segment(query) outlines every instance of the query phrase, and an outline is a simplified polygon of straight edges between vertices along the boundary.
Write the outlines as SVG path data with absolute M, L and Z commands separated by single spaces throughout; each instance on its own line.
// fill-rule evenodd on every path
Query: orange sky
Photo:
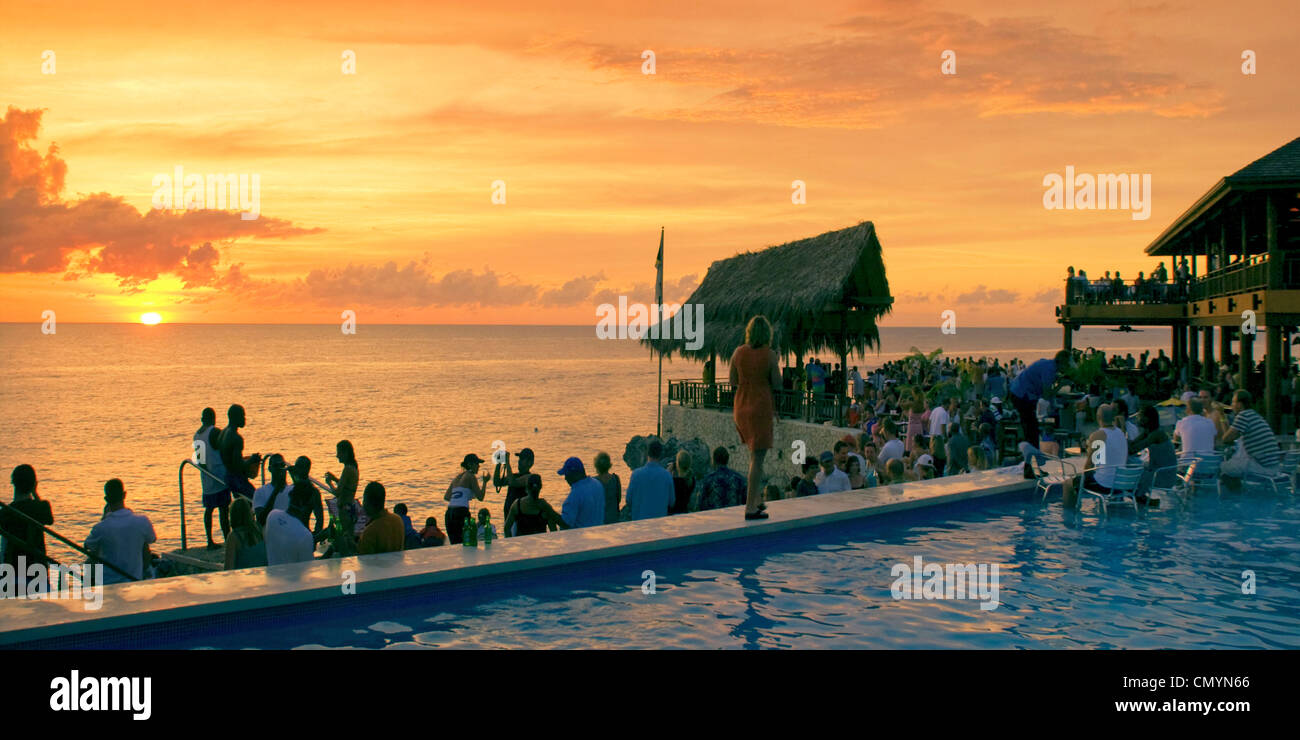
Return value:
M 595 323 L 595 306 L 621 294 L 649 302 L 659 227 L 666 226 L 667 297 L 684 299 L 714 259 L 871 220 L 877 225 L 896 302 L 890 325 L 931 325 L 950 307 L 970 326 L 1048 326 L 1066 264 L 1133 275 L 1152 266 L 1140 249 L 1218 179 L 1296 137 L 1294 2 L 1095 2 L 1046 11 L 1040 2 L 575 2 L 543 11 L 535 1 L 468 3 L 7 3 L 0 13 L 0 108 L 11 108 L 0 127 L 0 321 L 36 321 L 49 309 L 62 321 L 129 321 L 150 310 L 173 322 L 334 322 L 349 308 L 365 323 Z M 1080 172 L 1152 174 L 1151 219 L 1134 221 L 1127 210 L 1049 211 L 1042 208 L 1043 177 L 1071 165 Z M 258 173 L 260 218 L 245 222 L 233 211 L 151 212 L 155 174 Z M 1257 52 L 1258 74 L 1241 74 L 1244 49 Z M 791 181 L 807 183 L 807 204 L 791 204 Z M 941 52 L 956 52 L 956 75 L 940 74 Z M 494 180 L 506 181 L 506 204 L 491 203 Z M 356 54 L 356 75 L 342 74 L 343 50 Z M 656 53 L 656 75 L 641 73 L 646 48 Z M 54 51 L 55 74 L 42 74 L 44 51 Z

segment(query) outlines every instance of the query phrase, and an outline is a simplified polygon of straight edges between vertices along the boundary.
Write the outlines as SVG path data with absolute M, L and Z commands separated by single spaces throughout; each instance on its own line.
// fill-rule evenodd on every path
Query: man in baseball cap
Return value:
M 569 457 L 557 472 L 564 477 L 571 487 L 569 495 L 562 505 L 561 514 L 564 521 L 572 528 L 595 526 L 604 524 L 604 487 L 599 481 L 586 475 L 584 463 L 577 457 Z
M 819 458 L 822 471 L 822 480 L 817 485 L 819 493 L 830 493 L 851 490 L 852 486 L 847 474 L 836 466 L 835 455 L 830 451 L 824 451 Z

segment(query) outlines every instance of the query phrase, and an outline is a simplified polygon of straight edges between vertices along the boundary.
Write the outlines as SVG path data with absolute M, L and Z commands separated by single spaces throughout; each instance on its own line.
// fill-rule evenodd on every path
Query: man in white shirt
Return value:
M 99 561 L 109 563 L 138 580 L 143 578 L 151 558 L 149 545 L 157 540 L 153 526 L 147 517 L 135 514 L 123 505 L 126 493 L 121 479 L 110 479 L 104 486 L 107 511 L 102 520 L 93 527 L 85 543 L 85 549 Z M 111 568 L 104 566 L 102 584 L 122 583 L 130 580 Z
M 892 419 L 886 418 L 881 425 L 881 436 L 886 440 L 879 453 L 878 464 L 882 470 L 891 459 L 902 459 L 905 452 L 905 444 L 897 437 L 896 424 Z
M 944 403 L 934 408 L 931 412 L 929 418 L 929 436 L 933 437 L 942 434 L 946 435 L 948 426 L 950 422 L 950 416 L 947 407 L 947 400 Z
M 1194 397 L 1187 400 L 1186 405 L 1188 414 L 1176 423 L 1173 437 L 1176 444 L 1181 443 L 1180 455 L 1214 453 L 1217 430 L 1214 422 L 1202 413 L 1203 407 L 1200 399 Z
M 822 471 L 820 475 L 822 479 L 817 483 L 818 493 L 828 493 L 851 490 L 851 483 L 846 473 L 836 467 L 833 452 L 827 451 L 822 453 L 820 460 Z
M 288 510 L 272 510 L 267 517 L 264 535 L 266 544 L 268 566 L 288 563 L 309 561 L 313 559 L 315 544 L 312 534 L 306 524 L 310 509 L 310 492 L 296 488 L 290 495 L 290 509 L 302 515 L 297 517 Z
M 849 375 L 852 386 L 853 398 L 860 398 L 865 395 L 865 382 L 857 367 L 854 366 Z
M 271 482 L 260 487 L 254 492 L 252 503 L 254 510 L 258 514 L 259 520 L 263 522 L 271 510 L 287 510 L 289 507 L 290 495 L 294 485 L 287 480 L 287 465 L 282 455 L 277 453 L 268 457 L 268 467 L 271 473 Z M 272 501 L 270 500 L 273 492 L 278 488 L 279 492 Z

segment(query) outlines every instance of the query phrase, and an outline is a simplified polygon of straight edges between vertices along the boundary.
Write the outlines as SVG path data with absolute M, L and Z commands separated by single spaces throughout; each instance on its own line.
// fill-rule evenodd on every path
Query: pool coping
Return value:
M 737 539 L 1029 490 L 1035 482 L 1024 478 L 1018 467 L 916 482 L 768 502 L 769 520 L 744 521 L 741 506 L 525 537 L 499 539 L 489 548 L 468 548 L 458 545 L 201 574 L 104 586 L 102 608 L 92 611 L 73 599 L 0 599 L 0 625 L 23 625 L 0 632 L 0 646 L 21 648 L 24 643 L 345 597 L 343 586 L 350 577 L 354 594 L 364 594 L 534 570 Z

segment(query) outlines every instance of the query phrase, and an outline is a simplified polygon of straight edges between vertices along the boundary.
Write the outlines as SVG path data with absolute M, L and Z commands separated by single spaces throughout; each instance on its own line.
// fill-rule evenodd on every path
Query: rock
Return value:
M 630 470 L 635 470 L 641 467 L 645 464 L 646 456 L 646 449 L 649 442 L 653 437 L 647 436 L 636 435 L 628 442 L 623 455 L 623 460 Z
M 710 471 L 712 451 L 705 442 L 698 438 L 683 441 L 673 437 L 663 440 L 664 450 L 662 461 L 665 465 L 675 460 L 678 450 L 686 450 L 691 457 L 693 474 L 700 479 Z M 624 462 L 632 470 L 642 467 L 646 460 L 646 450 L 650 441 L 656 438 L 652 435 L 644 436 L 636 435 L 628 442 L 623 455 Z

